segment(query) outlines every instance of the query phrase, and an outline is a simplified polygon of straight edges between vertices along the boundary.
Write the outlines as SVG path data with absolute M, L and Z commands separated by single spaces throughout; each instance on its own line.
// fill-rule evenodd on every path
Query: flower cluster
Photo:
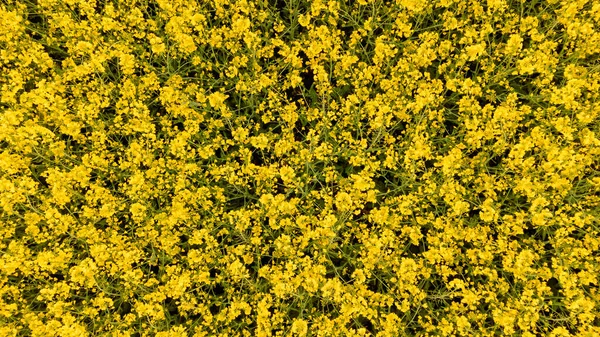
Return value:
M 600 4 L 590 0 L 366 0 L 350 1 L 328 0 L 4 0 L 0 8 L 0 336 L 156 336 L 160 337 L 241 336 L 599 336 L 600 326 Z

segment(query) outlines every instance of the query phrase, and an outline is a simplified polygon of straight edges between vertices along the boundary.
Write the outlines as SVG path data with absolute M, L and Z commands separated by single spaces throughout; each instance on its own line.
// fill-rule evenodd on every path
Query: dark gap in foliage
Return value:
M 259 150 L 253 150 L 251 154 L 251 163 L 258 166 L 262 166 L 266 164 L 264 157 L 261 151 Z
M 446 133 L 446 135 L 450 135 L 450 136 L 454 134 L 454 130 L 459 126 L 458 123 L 452 120 L 446 118 L 444 121 L 443 126 Z
M 148 271 L 150 275 L 159 276 L 160 274 L 160 266 L 156 263 L 149 263 L 148 266 Z
M 471 207 L 467 213 L 467 217 L 470 219 L 475 219 L 479 217 L 480 211 L 472 208 Z
M 131 224 L 127 219 L 125 216 L 127 212 L 120 211 L 115 214 L 118 220 L 116 226 L 124 232 L 129 232 L 131 229 Z
M 482 149 L 479 147 L 477 148 L 476 148 L 466 156 L 471 159 L 475 159 L 477 156 L 481 154 Z
M 573 335 L 577 335 L 578 333 L 578 328 L 574 325 L 570 323 L 566 322 L 566 329 L 568 330 L 569 334 Z M 568 314 L 563 315 L 566 317 L 568 317 Z
M 80 22 L 88 20 L 87 14 L 80 9 L 80 5 L 75 5 L 73 6 L 69 6 L 70 10 L 71 10 L 73 19 L 78 22 Z
M 183 251 L 183 255 L 185 256 L 189 250 L 191 246 L 189 243 L 189 236 L 185 234 L 181 234 L 180 236 L 179 234 L 179 244 Z
M 555 50 L 558 55 L 561 55 L 562 53 L 567 51 L 568 46 L 566 42 L 564 41 L 562 41 L 557 43 L 556 50 Z M 561 75 L 559 78 L 563 78 Z M 562 24 L 558 24 L 561 25 L 562 27 Z
M 388 131 L 388 134 L 393 137 L 397 139 L 400 139 L 404 138 L 407 124 L 406 122 L 397 122 L 395 126 Z
M 36 84 L 37 80 L 36 79 L 32 79 L 27 81 L 26 81 L 24 85 L 23 89 L 25 92 L 29 92 L 34 89 L 36 88 Z
M 186 313 L 182 314 L 182 322 L 180 323 L 187 322 L 196 322 L 201 321 L 203 316 L 201 314 L 195 313 L 189 314 L 191 313 Z M 194 325 L 194 323 L 191 324 Z
M 388 292 L 388 288 L 387 284 L 374 274 L 378 272 L 377 271 L 373 271 L 373 276 L 367 280 L 366 285 L 367 285 L 367 289 L 373 292 L 378 293 L 386 293 Z
M 275 10 L 275 12 L 282 14 L 282 13 L 287 12 L 288 12 L 287 7 L 287 2 L 284 0 L 269 0 L 268 3 L 268 4 L 270 8 Z
M 333 89 L 332 94 L 340 101 L 347 98 L 348 96 L 354 92 L 354 87 L 350 85 L 346 85 L 338 86 L 335 79 L 332 79 L 332 83 Z
M 516 129 L 515 135 L 527 135 L 531 129 L 530 126 L 524 125 L 525 124 L 520 124 Z
M 454 112 L 458 111 L 458 107 L 457 103 L 460 98 L 460 94 L 459 93 L 447 88 L 447 81 L 442 77 L 443 86 L 447 89 L 445 89 L 443 94 L 443 98 L 441 106 L 446 110 L 449 112 Z
M 26 20 L 30 22 L 32 24 L 38 26 L 42 26 L 45 28 L 48 24 L 48 22 L 46 16 L 36 12 L 35 11 L 40 9 L 35 8 L 34 8 L 27 9 L 31 11 L 32 12 L 27 13 L 26 18 Z
M 554 252 L 555 250 L 553 246 L 550 242 L 546 242 L 544 246 L 544 260 L 549 261 L 550 261 L 550 266 L 551 264 L 552 259 L 555 255 Z
M 510 206 L 515 206 L 520 210 L 528 210 L 531 205 L 529 201 L 527 196 L 519 194 L 517 194 L 511 191 L 512 192 L 509 192 L 507 197 L 506 200 L 511 200 L 511 202 Z
M 116 311 L 122 317 L 132 312 L 132 305 L 128 302 L 124 301 L 120 303 Z
M 361 211 L 361 216 L 363 216 L 368 217 L 371 213 L 375 207 L 376 204 L 372 202 L 366 202 L 364 205 L 364 206 Z
M 29 13 L 26 16 L 26 20 L 29 21 L 30 25 L 27 25 L 29 29 L 28 32 L 32 39 L 43 43 L 44 36 L 36 31 L 42 31 L 46 30 L 48 25 L 48 21 L 46 16 L 35 12 L 39 9 L 35 8 L 31 8 Z
M 210 305 L 209 310 L 212 315 L 217 315 L 220 311 L 221 310 L 220 306 L 214 303 Z
M 437 61 L 433 61 L 429 66 L 427 66 L 423 72 L 423 74 L 428 73 L 432 79 L 439 79 L 443 84 L 443 88 L 445 87 L 446 83 L 443 77 L 444 76 L 440 76 L 439 69 L 441 62 Z
M 272 255 L 273 251 L 273 250 L 272 246 L 269 250 L 268 254 L 264 254 L 260 255 L 258 254 L 254 256 L 254 260 L 249 266 L 249 271 L 252 279 L 257 280 L 259 279 L 258 273 L 260 269 L 264 266 L 271 266 L 274 260 Z
M 94 224 L 95 229 L 100 230 L 98 231 L 104 230 L 108 228 L 108 225 L 105 219 L 102 219 L 95 223 Z
M 479 69 L 481 68 L 481 64 L 477 61 L 468 61 L 465 65 L 466 72 L 465 73 L 465 78 L 475 79 L 479 73 Z
M 300 311 L 297 307 L 292 305 L 292 303 L 290 303 L 290 304 L 287 308 L 287 317 L 292 320 L 296 319 L 296 318 L 300 317 Z
M 297 143 L 298 142 L 302 143 L 306 141 L 306 132 L 303 133 L 304 126 L 302 125 L 302 121 L 299 119 L 300 120 L 296 121 L 295 126 L 293 130 L 294 139 Z
M 60 282 L 65 280 L 65 275 L 63 273 L 57 272 L 59 273 L 53 273 L 48 276 L 53 280 L 57 282 Z
M 330 263 L 330 268 L 327 268 L 326 277 L 330 279 L 334 278 L 338 278 L 345 284 L 351 283 L 351 276 L 355 269 L 350 263 L 350 262 L 343 252 L 338 251 L 336 254 L 332 252 L 328 254 L 328 258 Z
M 477 204 L 481 204 L 486 198 L 485 194 L 482 192 L 476 194 L 476 198 L 475 200 L 479 203 Z M 469 186 L 468 188 L 473 188 Z
M 347 42 L 349 39 L 354 31 L 354 26 L 350 25 L 344 25 L 342 21 L 338 21 L 338 25 L 337 27 L 343 34 L 346 39 Z
M 217 283 L 209 288 L 212 294 L 219 297 L 225 295 L 225 289 L 221 283 Z
M 232 129 L 228 127 L 222 127 L 224 128 L 220 128 L 219 131 L 225 140 L 226 139 L 234 139 Z
M 276 194 L 281 194 L 285 195 L 287 194 L 287 190 L 281 178 L 276 178 L 276 182 L 274 184 L 275 188 L 273 192 Z
M 260 265 L 259 268 L 266 265 L 271 265 L 273 260 L 273 257 L 269 255 L 261 255 L 259 261 L 260 261 Z
M 339 310 L 331 300 L 324 298 L 319 296 L 315 298 L 315 303 L 313 307 L 317 309 L 319 313 L 322 313 L 333 319 L 339 317 Z
M 291 102 L 303 102 L 304 100 L 304 95 L 303 97 L 301 88 L 295 87 L 297 88 L 287 88 L 284 92 L 285 97 Z
M 312 89 L 315 82 L 313 69 L 307 66 L 304 71 L 300 74 L 302 81 L 303 87 L 306 91 L 310 91 L 310 89 Z M 309 102 L 312 106 L 313 103 L 310 97 L 306 97 L 311 101 Z
M 116 57 L 112 57 L 112 58 L 106 61 L 105 73 L 109 76 L 109 78 L 118 83 L 121 77 L 121 71 L 119 63 L 119 59 Z
M 187 77 L 191 79 L 195 79 L 199 78 L 199 74 L 196 70 L 192 70 L 187 72 Z
M 487 165 L 485 165 L 489 168 L 498 168 L 502 162 L 505 156 L 499 155 L 494 155 L 496 156 L 492 156 L 487 162 Z
M 48 54 L 48 55 L 56 64 L 60 66 L 64 60 L 65 60 L 70 56 L 67 52 L 63 50 L 59 47 L 53 46 L 49 46 L 45 44 L 43 44 L 44 51 Z
M 133 140 L 133 137 L 129 135 L 125 136 L 115 136 L 116 140 L 122 147 L 123 148 L 129 148 L 130 145 L 132 140 Z
M 182 121 L 178 121 L 172 124 L 173 128 L 180 132 L 185 130 L 184 123 Z
M 209 277 L 212 279 L 216 278 L 219 274 L 219 269 L 213 267 L 209 269 Z
M 279 54 L 281 50 L 282 49 L 278 46 L 274 46 L 273 49 L 273 57 L 277 57 L 281 56 Z M 288 69 L 284 70 L 287 71 L 287 70 Z
M 264 125 L 264 130 L 268 133 L 270 133 L 278 135 L 282 134 L 282 123 L 280 122 L 273 121 L 265 124 Z
M 210 75 L 211 73 L 213 79 L 217 80 L 217 81 L 221 79 L 221 72 L 215 69 L 211 69 L 210 71 Z
M 96 2 L 96 6 L 94 7 L 94 11 L 96 14 L 103 15 L 103 13 L 105 13 L 106 4 L 109 2 L 105 0 L 106 1 L 100 1 Z
M 145 9 L 144 13 L 144 17 L 146 20 L 150 19 L 154 19 L 158 14 L 160 10 L 160 8 L 157 2 L 153 1 L 148 1 L 144 7 Z
M 383 30 L 382 26 L 377 26 L 372 32 L 374 38 L 380 37 L 384 32 L 384 28 Z
M 386 182 L 387 178 L 387 174 L 386 173 L 382 173 L 373 178 L 373 180 L 375 184 L 375 189 L 376 189 L 382 193 L 386 193 L 390 190 L 389 189 Z
M 305 70 L 301 73 L 302 81 L 303 85 L 306 90 L 310 89 L 313 85 L 314 83 L 314 74 L 312 70 L 309 66 L 309 59 L 306 53 L 302 50 L 301 49 L 298 53 L 298 57 L 301 59 L 303 67 Z
M 39 172 L 41 173 L 36 175 L 35 176 L 36 179 L 44 189 L 48 189 L 50 187 L 45 176 L 41 174 L 43 172 Z M 32 163 L 37 169 L 38 165 L 39 165 L 42 164 L 42 160 L 40 158 L 39 163 L 40 164 L 36 163 L 38 162 L 36 159 L 36 162 Z
M 514 275 L 511 273 L 502 271 L 500 274 L 501 278 L 503 278 L 510 286 L 512 290 L 515 290 L 516 283 L 515 282 Z
M 415 245 L 411 243 L 409 243 L 408 247 L 408 251 L 413 254 L 416 255 L 418 255 L 424 252 L 424 246 L 422 245 Z
M 510 36 L 504 33 L 503 33 L 501 29 L 495 29 L 493 33 L 491 33 L 493 42 L 499 45 L 507 42 Z M 483 6 L 487 7 L 487 3 Z
M 85 127 L 80 128 L 80 134 L 81 134 L 85 136 L 90 136 L 93 131 L 93 128 L 91 126 L 87 125 L 83 126 Z
M 546 284 L 551 290 L 554 297 L 556 297 L 560 296 L 560 293 L 559 292 L 561 288 L 558 280 L 554 277 L 551 277 L 546 283 Z
M 497 269 L 501 269 L 502 265 L 503 265 L 502 261 L 502 257 L 499 255 L 494 255 L 491 265 L 497 268 Z M 497 242 L 497 240 L 493 240 L 493 242 Z
M 369 333 L 372 335 L 374 335 L 377 333 L 372 322 L 369 319 L 362 315 L 360 315 L 356 318 L 354 318 L 350 320 L 350 328 L 354 329 L 358 329 L 363 328 Z
M 533 238 L 535 237 L 537 233 L 537 229 L 533 227 L 531 223 L 529 222 L 528 222 L 526 227 L 523 232 L 524 232 L 525 237 Z
M 75 150 L 79 148 L 79 143 L 70 135 L 65 134 L 61 133 L 58 133 L 59 139 L 65 143 L 68 150 L 72 152 Z
M 94 322 L 95 320 L 93 319 L 89 316 L 84 316 L 82 320 L 82 324 L 83 322 L 84 326 L 86 326 L 88 327 L 88 331 L 90 330 L 95 331 L 93 330 Z
M 484 322 L 484 327 L 488 328 L 492 328 L 496 327 L 496 324 L 493 318 L 493 316 L 488 314 L 485 319 Z
M 420 227 L 420 231 L 423 237 L 424 238 L 428 237 L 429 234 L 431 230 L 431 228 L 426 226 L 421 225 Z M 425 243 L 426 243 L 426 241 L 422 241 Z M 423 238 L 422 240 L 424 240 Z
M 320 210 L 324 209 L 325 205 L 325 203 L 323 199 L 315 199 L 317 200 L 313 200 L 313 204 L 316 208 Z M 304 197 L 308 197 L 308 195 Z
M 102 108 L 99 115 L 100 115 L 102 119 L 107 120 L 113 120 L 116 116 L 116 110 L 114 106 L 110 106 L 108 107 Z
M 227 196 L 226 207 L 227 210 L 237 210 L 247 206 L 248 202 L 248 198 L 245 196 L 236 194 L 232 196 L 231 195 Z
M 249 322 L 251 323 L 243 322 L 242 327 L 244 327 L 249 331 L 256 331 L 257 327 L 257 320 L 255 319 L 251 319 Z
M 353 167 L 346 158 L 342 157 L 338 157 L 335 167 L 337 171 L 342 177 L 343 178 L 348 178 L 352 171 L 353 171 Z
M 48 310 L 48 306 L 46 301 L 42 301 L 38 300 L 35 298 L 33 298 L 30 303 L 29 306 L 29 308 L 35 310 L 33 311 L 41 312 L 45 312 Z
M 173 318 L 178 321 L 182 318 L 177 304 L 176 305 L 176 300 L 173 299 L 169 297 L 164 301 L 163 306 L 163 308 L 165 308 L 170 317 Z
M 488 99 L 487 95 L 483 96 L 477 96 L 476 99 L 477 102 L 480 107 L 484 107 L 487 105 L 492 105 L 493 102 L 489 99 Z

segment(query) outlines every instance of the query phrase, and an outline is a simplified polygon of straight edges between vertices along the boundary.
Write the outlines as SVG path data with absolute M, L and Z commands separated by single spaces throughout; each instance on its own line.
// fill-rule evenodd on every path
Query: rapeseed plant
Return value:
M 311 1 L 217 0 L 3 0 L 0 9 L 0 336 L 498 336 L 600 336 L 600 224 L 600 5 L 588 0 L 407 0 Z

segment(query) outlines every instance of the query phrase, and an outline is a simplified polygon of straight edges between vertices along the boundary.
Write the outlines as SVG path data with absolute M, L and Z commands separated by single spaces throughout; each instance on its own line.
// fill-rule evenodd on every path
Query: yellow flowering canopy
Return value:
M 210 336 L 600 336 L 600 2 L 589 0 L 214 0 L 1 0 L 0 13 L 0 337 L 125 336 L 193 337 Z

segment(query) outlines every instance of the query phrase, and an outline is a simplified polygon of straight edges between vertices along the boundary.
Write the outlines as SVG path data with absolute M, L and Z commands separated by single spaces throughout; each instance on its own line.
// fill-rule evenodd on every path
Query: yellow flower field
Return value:
M 0 337 L 155 336 L 159 337 L 244 336 L 591 336 L 600 335 L 600 3 L 592 0 L 216 0 L 1 0 L 0 9 Z

